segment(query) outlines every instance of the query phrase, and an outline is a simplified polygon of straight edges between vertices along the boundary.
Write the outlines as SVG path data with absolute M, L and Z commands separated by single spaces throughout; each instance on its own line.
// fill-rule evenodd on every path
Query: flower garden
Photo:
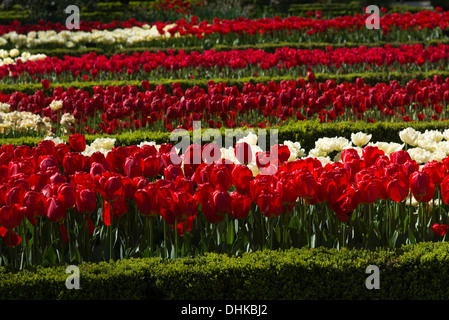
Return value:
M 353 12 L 340 13 L 336 3 L 327 7 L 316 3 L 292 6 L 289 12 L 262 15 L 225 11 L 225 17 L 214 16 L 213 1 L 150 1 L 149 12 L 157 12 L 154 22 L 123 15 L 117 20 L 83 19 L 83 8 L 79 30 L 68 30 L 64 23 L 48 20 L 3 22 L 0 29 L 0 255 L 2 298 L 14 287 L 27 287 L 14 298 L 86 298 L 86 293 L 70 291 L 45 277 L 44 285 L 30 279 L 26 270 L 49 270 L 68 265 L 83 265 L 90 297 L 116 297 L 97 288 L 95 274 L 114 269 L 126 279 L 125 299 L 157 298 L 211 298 L 207 292 L 216 292 L 215 298 L 323 298 L 311 289 L 315 276 L 334 266 L 356 274 L 338 289 L 345 297 L 404 298 L 447 298 L 447 293 L 435 287 L 421 288 L 409 295 L 392 290 L 374 294 L 364 287 L 364 261 L 370 260 L 384 267 L 392 286 L 399 274 L 419 282 L 412 265 L 428 267 L 423 256 L 430 255 L 434 272 L 446 272 L 449 219 L 449 9 L 438 6 L 429 10 L 389 5 L 381 8 L 380 29 L 367 29 L 364 5 L 344 6 Z M 288 270 L 312 270 L 309 287 L 296 288 Z M 172 134 L 181 132 L 190 142 L 187 149 L 179 148 Z M 268 282 L 257 279 L 247 268 L 260 264 Z M 251 279 L 246 292 L 238 276 Z M 137 284 L 137 277 L 160 280 Z M 142 9 L 146 2 L 131 2 L 127 4 Z M 272 283 L 288 289 L 265 290 Z M 110 288 L 120 281 L 110 274 Z M 191 280 L 200 283 L 190 294 Z M 271 274 L 276 260 L 281 271 Z M 113 10 L 114 4 L 104 4 L 103 10 Z M 236 287 L 243 288 L 234 295 L 227 293 Z M 55 270 L 58 280 L 68 276 Z M 316 258 L 314 266 L 301 264 Z M 191 268 L 192 276 L 181 276 Z

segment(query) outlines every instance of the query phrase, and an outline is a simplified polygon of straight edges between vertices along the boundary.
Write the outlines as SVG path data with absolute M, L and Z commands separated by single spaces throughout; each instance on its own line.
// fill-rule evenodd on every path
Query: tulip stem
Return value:
M 175 258 L 178 258 L 178 237 L 177 226 L 178 224 L 177 217 L 175 217 L 174 231 L 175 235 L 174 233 L 175 239 Z
M 109 260 L 114 259 L 113 250 L 113 201 L 111 201 L 110 210 L 110 217 L 109 236 Z

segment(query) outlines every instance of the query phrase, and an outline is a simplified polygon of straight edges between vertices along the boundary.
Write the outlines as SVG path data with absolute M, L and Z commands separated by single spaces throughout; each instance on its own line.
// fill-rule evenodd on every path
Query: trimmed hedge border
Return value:
M 358 122 L 345 122 L 323 123 L 316 121 L 298 121 L 263 129 L 266 130 L 267 146 L 270 142 L 270 129 L 278 129 L 278 137 L 277 142 L 282 143 L 287 140 L 295 142 L 299 142 L 306 152 L 315 147 L 315 143 L 319 138 L 328 137 L 344 137 L 351 140 L 351 133 L 356 133 L 360 131 L 372 135 L 371 142 L 391 142 L 402 143 L 399 136 L 400 131 L 409 127 L 413 128 L 421 132 L 428 130 L 437 130 L 441 131 L 449 128 L 449 121 L 417 122 L 386 122 L 368 123 L 360 121 Z M 86 143 L 89 144 L 98 138 L 109 138 L 116 139 L 115 146 L 124 146 L 137 145 L 145 141 L 153 141 L 158 144 L 167 143 L 171 143 L 175 145 L 181 141 L 181 133 L 178 139 L 174 134 L 174 141 L 170 140 L 171 136 L 171 132 L 164 132 L 144 131 L 141 130 L 130 133 L 129 132 L 113 135 L 85 135 Z M 220 128 L 219 130 L 225 139 L 233 139 L 233 141 L 227 140 L 222 140 L 222 147 L 226 147 L 226 143 L 233 145 L 240 136 L 252 130 L 257 135 L 260 129 L 256 127 L 253 128 L 241 127 L 232 129 Z M 0 139 L 0 145 L 12 145 L 16 146 L 21 145 L 36 146 L 44 137 L 21 137 L 19 138 L 8 138 Z M 189 134 L 191 143 L 193 140 L 193 131 L 187 131 L 183 134 Z M 68 142 L 68 136 L 59 137 Z M 201 129 L 202 136 L 207 129 Z M 202 141 L 203 145 L 210 141 Z M 226 130 L 230 131 L 227 135 Z
M 165 260 L 159 258 L 131 259 L 99 264 L 85 263 L 79 265 L 80 289 L 66 289 L 65 282 L 69 275 L 65 272 L 67 265 L 48 267 L 41 266 L 13 272 L 0 267 L 0 298 L 6 300 L 40 299 L 61 300 L 94 299 L 145 300 L 280 300 L 325 299 L 382 300 L 432 300 L 449 298 L 449 244 L 444 242 L 426 242 L 394 249 L 378 249 L 374 250 L 309 248 L 293 249 L 282 251 L 261 251 L 244 254 L 240 257 L 214 253 L 210 253 L 200 257 Z M 365 271 L 370 264 L 379 267 L 379 289 L 367 289 L 366 282 L 370 274 Z
M 386 45 L 393 47 L 399 47 L 403 45 L 423 45 L 424 47 L 433 46 L 440 44 L 449 44 L 449 40 L 445 39 L 439 40 L 417 41 L 395 42 L 390 42 L 384 41 L 380 42 L 358 43 L 351 42 L 339 43 L 303 42 L 293 42 L 265 43 L 254 45 L 238 45 L 234 46 L 226 45 L 216 45 L 207 50 L 225 51 L 254 49 L 255 50 L 263 50 L 267 52 L 275 52 L 277 49 L 286 47 L 294 49 L 315 49 L 326 50 L 327 47 L 338 48 L 348 48 L 364 46 L 369 48 L 372 47 L 382 47 Z M 124 54 L 131 55 L 135 53 L 150 52 L 154 53 L 162 51 L 165 52 L 172 49 L 175 53 L 182 50 L 187 53 L 195 51 L 200 52 L 206 50 L 202 47 L 197 46 L 185 47 L 161 47 L 153 46 L 151 47 L 131 47 L 117 48 L 112 51 L 105 50 L 104 48 L 94 47 L 79 48 L 75 49 L 63 48 L 50 49 L 44 48 L 34 48 L 25 50 L 33 54 L 43 53 L 49 56 L 62 58 L 66 55 L 73 56 L 80 56 L 94 52 L 98 55 L 113 56 L 111 55 Z

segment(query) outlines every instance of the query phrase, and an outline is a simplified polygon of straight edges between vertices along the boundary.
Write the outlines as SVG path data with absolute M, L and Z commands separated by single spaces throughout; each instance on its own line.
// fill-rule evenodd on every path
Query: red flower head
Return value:
M 417 200 L 421 202 L 425 202 L 430 201 L 431 197 L 433 197 L 435 190 L 435 188 L 431 181 L 430 175 L 424 171 L 416 171 L 411 174 L 409 178 L 410 188 L 413 195 Z
M 64 220 L 66 216 L 66 209 L 59 199 L 55 196 L 53 196 L 49 198 L 48 197 L 46 206 L 47 208 L 47 213 L 46 215 L 50 222 L 60 222 Z
M 232 180 L 232 182 L 236 189 L 241 193 L 245 194 L 249 192 L 250 184 L 250 183 L 254 178 L 252 171 L 247 167 L 243 165 L 235 165 L 234 169 L 233 169 L 231 174 Z
M 93 213 L 97 206 L 97 193 L 95 190 L 85 187 L 81 187 L 75 191 L 75 198 L 76 202 L 75 206 L 77 211 L 84 214 L 89 214 Z
M 237 191 L 234 191 L 231 195 L 232 199 L 231 212 L 231 216 L 235 219 L 245 219 L 248 217 L 250 210 L 252 202 L 250 197 L 246 194 L 242 194 Z
M 13 204 L 11 205 L 7 205 L 0 208 L 0 225 L 7 229 L 12 229 L 18 226 L 22 220 L 25 215 L 26 211 L 26 208 L 22 207 L 18 204 Z
M 447 232 L 449 227 L 448 225 L 440 224 L 435 224 L 437 223 L 433 224 L 431 228 L 435 235 L 440 236 L 444 236 Z
M 50 81 L 47 79 L 42 79 L 41 82 L 42 86 L 44 90 L 48 90 L 50 86 Z
M 86 146 L 86 142 L 84 134 L 76 133 L 72 135 L 69 135 L 69 144 L 73 151 L 78 152 L 82 152 L 85 150 Z

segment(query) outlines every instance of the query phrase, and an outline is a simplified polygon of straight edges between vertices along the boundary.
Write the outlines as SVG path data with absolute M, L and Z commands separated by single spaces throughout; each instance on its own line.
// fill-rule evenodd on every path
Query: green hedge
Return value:
M 428 130 L 437 130 L 442 131 L 449 128 L 449 123 L 445 121 L 417 122 L 379 122 L 375 123 L 357 122 L 345 122 L 323 123 L 316 121 L 293 121 L 272 128 L 278 129 L 278 143 L 282 143 L 287 140 L 300 143 L 302 147 L 307 152 L 315 147 L 315 143 L 319 138 L 328 137 L 344 137 L 351 140 L 351 133 L 355 133 L 360 131 L 372 135 L 371 142 L 391 142 L 402 143 L 399 136 L 399 132 L 405 128 L 410 127 L 421 132 Z M 144 131 L 140 130 L 132 133 L 127 132 L 113 135 L 86 135 L 86 143 L 89 144 L 97 138 L 111 138 L 116 139 L 115 146 L 122 146 L 137 145 L 145 141 L 153 141 L 159 144 L 166 143 L 176 144 L 182 141 L 174 136 L 172 141 L 170 132 L 164 132 Z M 225 129 L 221 127 L 220 131 L 224 139 L 222 142 L 222 147 L 232 144 L 250 129 L 257 135 L 259 128 L 235 128 L 232 136 L 229 132 L 227 136 Z M 18 138 L 8 138 L 0 139 L 0 145 L 12 145 L 16 146 L 21 145 L 36 146 L 43 138 L 38 137 L 22 137 Z M 267 145 L 270 145 L 270 128 L 266 129 Z M 202 131 L 203 144 L 209 142 L 204 136 L 204 128 Z M 191 144 L 193 142 L 193 132 L 189 131 Z M 63 141 L 68 141 L 68 137 L 62 137 Z
M 25 299 L 117 299 L 121 300 L 138 299 L 193 300 L 278 300 L 325 299 L 410 300 L 432 300 L 449 298 L 449 244 L 442 242 L 427 242 L 389 250 L 327 249 L 323 248 L 309 249 L 305 248 L 282 251 L 262 251 L 246 253 L 241 256 L 227 256 L 223 254 L 210 253 L 200 257 L 165 260 L 157 258 L 123 260 L 109 263 L 104 262 L 96 264 L 84 263 L 79 265 L 80 289 L 67 289 L 65 283 L 68 276 L 65 265 L 50 267 L 37 267 L 13 272 L 0 267 L 0 300 Z M 367 289 L 366 282 L 371 273 L 365 270 L 372 264 L 379 268 L 379 289 Z
M 209 50 L 223 51 L 252 49 L 257 50 L 262 50 L 275 53 L 276 49 L 287 47 L 294 49 L 315 49 L 326 50 L 327 47 L 338 48 L 350 48 L 363 46 L 368 47 L 382 47 L 386 45 L 393 47 L 399 47 L 403 45 L 417 45 L 421 44 L 425 47 L 432 46 L 436 46 L 439 44 L 449 44 L 449 40 L 445 39 L 438 40 L 421 41 L 391 42 L 384 41 L 364 43 L 356 43 L 352 42 L 338 43 L 308 42 L 294 42 L 264 43 L 253 45 L 214 45 Z M 62 58 L 66 55 L 71 56 L 80 56 L 94 52 L 98 55 L 112 56 L 118 54 L 123 54 L 131 55 L 135 53 L 149 52 L 156 53 L 162 51 L 172 50 L 176 53 L 182 50 L 187 53 L 195 51 L 201 52 L 205 49 L 199 46 L 181 47 L 173 47 L 175 48 L 151 46 L 153 47 L 129 47 L 117 48 L 110 52 L 104 48 L 94 47 L 89 47 L 72 49 L 68 48 L 33 48 L 26 50 L 33 54 L 43 53 L 49 56 Z

